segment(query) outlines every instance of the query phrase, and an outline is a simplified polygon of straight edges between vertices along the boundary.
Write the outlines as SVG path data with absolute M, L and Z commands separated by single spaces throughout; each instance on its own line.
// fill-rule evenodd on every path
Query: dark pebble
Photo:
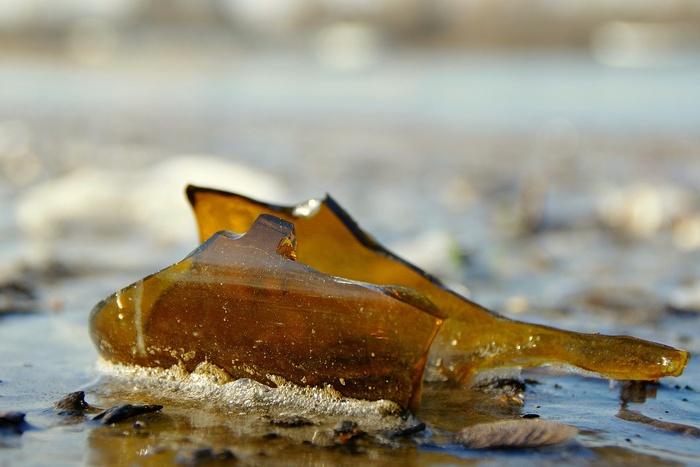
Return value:
M 392 433 L 391 437 L 395 438 L 404 437 L 408 437 L 421 432 L 425 431 L 426 427 L 426 424 L 421 422 L 415 425 L 396 432 Z
M 90 408 L 89 404 L 85 400 L 85 395 L 84 391 L 76 391 L 65 396 L 55 403 L 54 404 L 54 408 L 59 415 L 82 415 L 86 410 Z
M 24 281 L 18 280 L 15 280 L 0 284 L 0 314 L 20 313 L 33 312 L 37 311 L 37 296 L 33 286 Z
M 17 411 L 6 412 L 0 413 L 0 434 L 21 434 L 28 429 L 29 425 L 25 422 L 25 414 Z
M 228 460 L 235 460 L 236 458 L 235 454 L 231 451 L 227 449 L 215 450 L 212 448 L 201 448 L 185 454 L 182 454 L 177 457 L 177 462 L 183 464 L 196 464 L 209 461 Z
M 541 416 L 539 414 L 531 413 L 526 413 L 521 416 L 521 418 L 527 419 L 531 419 L 538 418 Z
M 475 388 L 487 393 L 503 394 L 508 395 L 517 395 L 523 393 L 526 389 L 526 383 L 516 378 L 497 378 L 495 379 L 491 379 L 480 382 L 474 385 Z
M 236 457 L 229 449 L 224 449 L 216 451 L 211 448 L 203 448 L 205 449 L 200 449 L 194 452 L 195 459 L 200 460 L 211 460 L 228 459 L 232 459 Z
M 164 406 L 160 405 L 139 405 L 125 404 L 110 408 L 96 415 L 92 420 L 99 421 L 105 425 L 107 425 L 120 422 L 136 416 L 161 410 Z

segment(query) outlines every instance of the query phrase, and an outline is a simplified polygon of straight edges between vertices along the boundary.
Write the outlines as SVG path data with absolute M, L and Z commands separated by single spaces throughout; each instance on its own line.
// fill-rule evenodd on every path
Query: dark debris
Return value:
M 474 385 L 474 388 L 479 390 L 485 393 L 514 396 L 521 394 L 526 391 L 526 383 L 516 378 L 494 378 L 492 379 L 485 380 Z
M 18 411 L 0 412 L 0 435 L 20 435 L 29 428 L 29 424 L 25 420 L 25 414 Z
M 102 424 L 107 425 L 121 422 L 136 416 L 161 410 L 164 406 L 155 404 L 153 405 L 139 405 L 125 404 L 110 408 L 96 415 L 92 420 L 101 422 Z
M 89 409 L 90 405 L 85 400 L 85 395 L 84 391 L 76 391 L 65 396 L 58 401 L 54 403 L 54 408 L 59 415 L 75 416 L 80 415 L 84 415 L 85 411 Z
M 353 442 L 359 439 L 364 437 L 367 433 L 360 429 L 357 423 L 349 420 L 339 422 L 335 427 L 334 430 L 337 436 L 337 442 L 342 445 L 348 444 Z
M 282 416 L 270 419 L 269 422 L 271 425 L 290 428 L 296 427 L 309 426 L 315 425 L 316 424 L 312 421 L 303 417 L 297 416 Z
M 237 459 L 234 453 L 227 449 L 216 450 L 212 448 L 208 447 L 194 450 L 186 453 L 182 453 L 176 457 L 176 461 L 181 464 L 190 465 L 196 465 L 216 461 L 236 461 Z
M 344 434 L 351 433 L 358 429 L 358 425 L 355 421 L 345 420 L 338 423 L 334 428 L 334 432 L 340 434 Z
M 414 435 L 425 431 L 427 427 L 425 423 L 422 422 L 417 424 L 395 432 L 391 434 L 391 438 L 396 438 L 409 437 Z
M 34 287 L 27 281 L 16 279 L 0 284 L 0 314 L 25 313 L 29 313 L 38 311 L 38 298 Z

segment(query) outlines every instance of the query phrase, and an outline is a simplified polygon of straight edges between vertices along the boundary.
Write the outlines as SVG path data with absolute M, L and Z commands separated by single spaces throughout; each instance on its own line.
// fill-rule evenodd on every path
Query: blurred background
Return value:
M 519 318 L 587 332 L 626 333 L 700 352 L 700 0 L 199 0 L 0 0 L 0 314 L 11 314 L 0 320 L 2 409 L 35 409 L 35 417 L 55 400 L 94 379 L 96 355 L 86 331 L 90 307 L 110 293 L 180 259 L 199 244 L 183 190 L 188 183 L 212 186 L 287 205 L 329 193 L 385 245 L 487 306 Z M 550 415 L 593 433 L 578 437 L 585 446 L 618 446 L 633 456 L 651 452 L 656 459 L 698 459 L 695 439 L 663 437 L 590 409 L 608 396 L 616 407 L 616 392 L 595 381 L 577 379 L 563 403 L 553 403 Z M 652 416 L 697 425 L 696 357 L 675 387 L 689 390 L 642 407 Z M 13 451 L 23 462 L 45 453 L 84 452 L 85 432 L 68 451 L 64 431 L 54 430 L 24 439 L 24 449 Z M 578 405 L 588 391 L 595 402 Z
M 195 230 L 182 193 L 185 183 L 206 184 L 289 205 L 330 191 L 371 233 L 425 267 L 458 282 L 491 280 L 521 270 L 500 245 L 533 233 L 573 230 L 579 236 L 544 253 L 543 263 L 571 253 L 586 242 L 581 235 L 595 231 L 609 242 L 658 240 L 680 257 L 700 250 L 699 178 L 700 108 L 700 1 L 650 1 L 400 0 L 366 1 L 332 0 L 213 0 L 196 2 L 156 0 L 0 1 L 0 6 L 0 189 L 3 199 L 0 221 L 4 275 L 12 275 L 18 267 L 41 268 L 56 264 L 67 270 L 126 269 L 139 273 L 170 263 L 196 245 Z

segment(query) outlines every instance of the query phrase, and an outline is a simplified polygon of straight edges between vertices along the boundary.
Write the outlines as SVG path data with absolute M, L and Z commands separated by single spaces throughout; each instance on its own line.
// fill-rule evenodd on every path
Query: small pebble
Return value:
M 85 395 L 84 391 L 75 391 L 77 392 L 69 393 L 58 401 L 54 403 L 54 408 L 59 415 L 82 415 L 86 410 L 90 408 L 89 404 L 85 400 Z
M 29 426 L 25 420 L 25 414 L 18 411 L 11 411 L 7 412 L 0 412 L 0 434 L 15 434 L 19 435 L 28 429 Z
M 334 429 L 335 433 L 338 434 L 338 442 L 341 444 L 346 444 L 351 442 L 361 437 L 367 433 L 361 430 L 355 422 L 351 421 L 341 421 Z
M 391 435 L 394 438 L 411 436 L 418 433 L 422 432 L 426 430 L 426 424 L 422 422 L 417 424 L 396 432 Z
M 107 425 L 121 422 L 130 418 L 147 413 L 158 411 L 162 409 L 163 405 L 139 405 L 125 404 L 110 408 L 96 415 L 92 420 L 100 421 L 102 424 Z
M 38 298 L 33 286 L 26 281 L 20 280 L 12 280 L 4 283 L 0 283 L 0 314 L 19 313 L 32 312 L 37 311 L 38 305 Z

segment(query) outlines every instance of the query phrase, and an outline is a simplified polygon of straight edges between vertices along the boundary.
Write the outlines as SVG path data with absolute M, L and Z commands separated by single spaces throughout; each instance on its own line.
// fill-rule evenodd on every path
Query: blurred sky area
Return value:
M 212 0 L 200 2 L 156 0 L 94 0 L 36 1 L 0 0 L 0 57 L 2 118 L 20 116 L 38 107 L 48 112 L 57 107 L 59 113 L 116 111 L 128 105 L 132 109 L 172 105 L 172 111 L 214 113 L 244 112 L 269 116 L 287 115 L 324 121 L 348 117 L 401 121 L 408 120 L 461 127 L 538 126 L 553 118 L 564 118 L 576 127 L 622 125 L 695 129 L 700 123 L 700 86 L 696 86 L 700 64 L 700 1 L 690 0 L 659 2 L 644 0 L 585 1 L 465 0 L 389 0 L 375 1 L 325 0 Z
M 585 125 L 602 118 L 604 126 L 618 119 L 656 124 L 671 121 L 672 125 L 698 124 L 698 100 L 697 72 L 700 65 L 700 1 L 690 0 L 659 2 L 645 0 L 583 1 L 467 0 L 382 0 L 378 1 L 322 0 L 212 0 L 195 2 L 171 0 L 92 0 L 36 1 L 0 0 L 0 57 L 3 73 L 2 97 L 5 117 L 13 108 L 33 105 L 32 100 L 88 102 L 97 94 L 97 105 L 123 102 L 129 86 L 158 87 L 166 99 L 183 88 L 189 96 L 178 100 L 205 101 L 207 105 L 223 104 L 231 98 L 231 107 L 278 111 L 297 107 L 307 113 L 331 107 L 341 112 L 377 102 L 388 106 L 392 117 L 409 115 L 471 122 L 518 123 L 550 117 L 587 119 Z M 195 92 L 187 88 L 193 75 L 206 78 Z M 55 73 L 47 83 L 26 74 L 32 72 Z M 126 83 L 122 74 L 105 71 L 117 69 L 133 75 Z M 85 67 L 83 74 L 71 74 L 71 66 Z M 153 72 L 144 81 L 138 71 Z M 107 90 L 94 83 L 101 78 Z M 36 61 L 50 69 L 39 70 Z
M 655 156 L 697 154 L 700 119 L 700 0 L 604 0 L 402 0 L 212 0 L 194 1 L 173 0 L 0 0 L 0 176 L 9 192 L 92 165 L 138 169 L 171 155 L 199 153 L 237 160 L 296 185 L 286 196 L 303 198 L 326 191 L 344 191 L 342 180 L 355 177 L 350 193 L 363 192 L 362 178 L 395 170 L 398 162 L 416 162 L 414 173 L 437 167 L 433 179 L 450 170 L 456 158 L 482 161 L 480 166 L 506 170 L 493 155 L 543 154 L 561 162 L 591 150 L 590 144 L 612 136 L 631 146 L 657 138 L 645 148 Z M 294 178 L 288 174 L 308 170 L 314 177 Z M 598 145 L 599 152 L 616 150 Z M 420 142 L 417 134 L 432 135 Z

